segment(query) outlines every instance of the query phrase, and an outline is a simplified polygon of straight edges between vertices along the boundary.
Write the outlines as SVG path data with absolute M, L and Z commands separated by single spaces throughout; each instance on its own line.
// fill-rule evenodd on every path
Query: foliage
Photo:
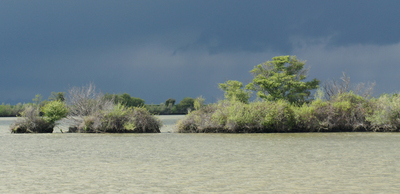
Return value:
M 399 131 L 400 127 L 400 95 L 396 94 L 389 95 L 387 94 L 383 94 L 385 95 L 381 95 L 378 99 L 372 99 L 373 105 L 374 105 L 374 109 L 373 114 L 371 114 L 367 117 L 367 121 L 371 122 L 372 129 L 375 131 Z
M 165 106 L 169 107 L 173 107 L 175 104 L 176 100 L 171 98 L 167 99 L 165 102 Z
M 280 99 L 289 101 L 291 103 L 302 104 L 309 101 L 311 90 L 318 88 L 319 82 L 317 79 L 307 82 L 302 81 L 307 78 L 306 77 L 308 70 L 304 69 L 305 62 L 297 60 L 296 56 L 279 56 L 272 58 L 272 61 L 268 61 L 262 64 L 257 65 L 254 69 L 250 71 L 255 77 L 252 82 L 247 85 L 246 89 L 257 91 L 257 96 L 268 101 L 275 101 Z
M 51 94 L 48 99 L 50 100 L 48 101 L 59 101 L 64 102 L 65 100 L 65 94 L 67 93 L 63 92 L 51 92 Z
M 201 96 L 197 97 L 194 101 L 194 108 L 195 110 L 199 110 L 200 108 L 204 106 L 205 98 L 204 98 Z
M 201 96 L 195 99 L 188 97 L 184 98 L 181 102 L 176 105 L 175 104 L 175 99 L 169 99 L 164 103 L 158 104 L 149 104 L 142 106 L 144 107 L 152 114 L 159 115 L 180 114 L 187 114 L 191 110 L 204 106 L 204 100 Z
M 10 129 L 12 133 L 52 133 L 55 125 L 55 123 L 50 122 L 42 117 L 40 117 L 39 112 L 37 108 L 32 106 L 27 106 L 23 112 L 21 113 L 21 117 L 17 118 L 15 122 L 10 125 Z
M 51 101 L 41 108 L 41 110 L 44 114 L 46 120 L 51 123 L 54 123 L 59 120 L 66 117 L 68 113 L 68 108 L 67 108 L 65 103 L 61 101 Z
M 352 91 L 356 94 L 366 98 L 370 97 L 372 95 L 373 89 L 375 85 L 375 83 L 376 82 L 364 84 L 366 83 L 362 83 L 356 84 L 354 87 L 350 82 L 350 77 L 344 72 L 343 71 L 343 75 L 338 82 L 338 80 L 329 80 L 325 81 L 322 85 L 323 91 L 324 89 L 326 99 L 329 100 L 335 96 L 340 95 L 338 94 L 346 93 Z
M 12 117 L 20 115 L 21 112 L 24 111 L 27 106 L 33 106 L 33 104 L 32 103 L 24 104 L 19 103 L 15 105 L 6 104 L 2 103 L 0 106 L 0 117 Z
M 96 91 L 94 84 L 89 84 L 88 86 L 79 88 L 73 88 L 69 90 L 69 96 L 67 99 L 69 103 L 69 118 L 74 119 L 74 124 L 69 128 L 69 132 L 101 133 L 106 132 L 114 133 L 145 132 L 160 132 L 161 122 L 147 111 L 146 109 L 137 107 L 132 107 L 132 98 L 129 94 L 115 95 L 110 95 L 107 97 Z M 117 97 L 117 101 L 121 100 L 121 102 L 114 104 L 115 97 Z
M 219 84 L 219 88 L 225 92 L 224 95 L 225 99 L 229 100 L 229 101 L 233 100 L 237 100 L 244 103 L 248 103 L 249 100 L 251 96 L 251 92 L 243 89 L 243 85 L 241 82 L 234 80 L 228 80 L 227 82 Z
M 41 94 L 37 94 L 35 97 L 35 98 L 32 99 L 32 100 L 36 106 L 39 106 L 41 101 L 42 101 L 43 96 Z
M 304 104 L 296 110 L 296 122 L 297 128 L 302 131 L 325 131 L 329 132 L 344 131 L 365 131 L 370 129 L 370 125 L 366 118 L 373 111 L 371 102 L 364 98 L 351 92 L 346 93 L 342 93 L 335 96 L 329 102 L 319 98 L 309 104 Z
M 191 112 L 189 111 L 194 109 L 194 99 L 190 97 L 186 97 L 180 101 L 178 105 L 178 109 L 184 111 Z
M 71 119 L 82 118 L 82 117 L 92 115 L 97 112 L 104 110 L 108 110 L 112 109 L 114 105 L 114 101 L 111 99 L 104 98 L 102 93 L 96 90 L 96 86 L 92 83 L 88 84 L 88 85 L 80 87 L 74 87 L 68 90 L 68 95 L 66 99 L 69 111 L 69 115 Z M 79 123 L 80 119 L 78 119 Z
M 208 105 L 196 111 L 194 111 L 189 114 L 182 120 L 178 122 L 177 126 L 178 132 L 219 132 L 238 133 L 261 132 L 287 132 L 291 130 L 294 120 L 294 114 L 292 110 L 292 106 L 288 103 L 284 101 L 274 102 L 255 102 L 247 104 L 237 101 L 220 101 L 219 103 Z
M 365 131 L 399 131 L 400 127 L 400 95 L 384 95 L 376 99 L 370 99 L 356 94 L 351 91 L 339 94 L 329 100 L 325 100 L 322 95 L 317 92 L 316 99 L 310 103 L 306 103 L 300 106 L 296 106 L 285 100 L 271 101 L 258 101 L 247 104 L 236 101 L 221 101 L 215 104 L 208 105 L 190 113 L 182 120 L 177 123 L 177 132 L 190 132 L 194 133 L 211 132 L 228 132 L 239 133 L 262 132 L 342 132 Z
M 128 107 L 140 107 L 144 105 L 145 103 L 145 101 L 144 100 L 140 98 L 132 97 L 128 94 L 127 93 L 119 94 L 112 94 L 106 93 L 104 96 L 105 99 L 108 100 L 113 100 L 115 104 L 121 103 L 122 104 Z
M 161 121 L 152 115 L 144 108 L 136 107 L 138 108 L 127 107 L 120 103 L 115 105 L 111 110 L 106 110 L 100 111 L 88 116 L 85 116 L 81 123 L 78 125 L 70 127 L 69 132 L 92 133 L 154 133 L 160 133 Z

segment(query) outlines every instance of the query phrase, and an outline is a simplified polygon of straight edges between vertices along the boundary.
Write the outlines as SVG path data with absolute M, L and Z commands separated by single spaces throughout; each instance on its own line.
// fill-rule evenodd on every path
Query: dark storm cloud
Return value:
M 178 100 L 184 97 L 203 95 L 209 99 L 216 99 L 222 96 L 216 84 L 233 78 L 247 83 L 252 78 L 248 72 L 252 67 L 276 55 L 289 54 L 297 55 L 313 66 L 310 76 L 321 78 L 332 77 L 328 72 L 336 72 L 339 77 L 341 71 L 353 72 L 355 81 L 364 81 L 365 77 L 370 77 L 382 85 L 390 79 L 397 78 L 393 73 L 383 71 L 384 66 L 392 68 L 394 73 L 400 69 L 396 65 L 398 45 L 400 41 L 400 27 L 396 21 L 400 16 L 400 1 L 373 1 L 368 0 L 350 1 L 290 0 L 268 1 L 261 0 L 243 1 L 232 0 L 202 1 L 172 0 L 168 1 L 113 1 L 99 0 L 94 1 L 18 0 L 0 2 L 0 77 L 1 89 L 0 102 L 8 102 L 29 101 L 36 93 L 41 93 L 46 97 L 52 91 L 65 91 L 70 86 L 81 85 L 93 81 L 105 92 L 126 92 L 145 99 L 149 103 L 159 103 L 172 96 Z M 381 72 L 390 75 L 383 78 L 369 72 Z M 388 88 L 396 90 L 395 84 L 387 84 Z M 384 61 L 383 65 L 378 61 Z

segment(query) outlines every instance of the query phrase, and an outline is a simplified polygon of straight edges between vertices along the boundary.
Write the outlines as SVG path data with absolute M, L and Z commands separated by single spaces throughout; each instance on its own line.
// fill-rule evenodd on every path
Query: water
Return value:
M 174 121 L 183 117 L 175 116 L 160 116 L 166 124 L 162 129 L 160 134 L 71 134 L 56 132 L 52 134 L 9 134 L 8 125 L 16 118 L 0 118 L 0 193 L 205 193 L 332 193 L 398 193 L 400 189 L 400 133 L 309 133 L 287 134 L 182 134 L 172 133 Z

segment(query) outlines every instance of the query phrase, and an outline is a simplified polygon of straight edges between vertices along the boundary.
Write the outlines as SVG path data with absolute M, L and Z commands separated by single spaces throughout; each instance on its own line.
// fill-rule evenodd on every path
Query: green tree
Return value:
M 301 104 L 308 101 L 312 90 L 318 88 L 320 81 L 316 79 L 306 82 L 303 81 L 306 77 L 308 69 L 304 69 L 305 61 L 300 61 L 294 56 L 279 56 L 272 58 L 272 61 L 268 61 L 262 64 L 257 65 L 254 69 L 250 71 L 255 77 L 252 82 L 247 85 L 246 88 L 257 92 L 257 96 L 268 101 L 275 101 L 280 99 L 287 100 L 292 103 Z
M 204 98 L 201 96 L 197 97 L 194 101 L 194 106 L 195 110 L 199 110 L 200 108 L 204 106 L 205 98 Z
M 192 110 L 194 107 L 194 99 L 190 97 L 187 97 L 183 99 L 179 102 L 178 106 L 179 110 L 186 112 L 188 110 Z
M 249 99 L 251 96 L 251 91 L 247 91 L 243 89 L 243 85 L 241 82 L 234 80 L 228 80 L 228 81 L 224 83 L 220 83 L 219 86 L 220 89 L 225 92 L 224 95 L 226 99 L 230 101 L 235 100 L 245 103 L 248 103 Z
M 32 99 L 32 100 L 36 106 L 39 106 L 41 101 L 42 101 L 43 96 L 41 94 L 37 94 L 35 97 L 35 98 Z
M 65 92 L 51 92 L 51 94 L 49 98 L 50 101 L 60 101 L 64 102 L 65 100 Z
M 61 120 L 61 119 L 66 117 L 68 113 L 68 110 L 64 102 L 57 100 L 55 101 L 51 101 L 49 102 L 41 108 L 41 110 L 44 114 L 46 120 L 50 123 L 54 124 L 56 121 Z
M 110 100 L 114 99 L 114 103 L 116 104 L 120 103 L 124 105 L 124 106 L 131 107 L 140 107 L 144 105 L 145 103 L 145 101 L 144 100 L 140 98 L 132 97 L 127 93 L 121 94 L 112 94 L 106 93 L 103 98 L 107 100 Z
M 175 99 L 170 98 L 165 101 L 165 106 L 169 107 L 173 107 L 176 101 Z

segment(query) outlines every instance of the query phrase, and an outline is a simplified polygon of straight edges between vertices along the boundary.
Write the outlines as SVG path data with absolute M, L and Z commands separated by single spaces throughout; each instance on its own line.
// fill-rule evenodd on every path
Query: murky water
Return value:
M 16 118 L 0 118 L 0 193 L 205 193 L 346 193 L 398 193 L 400 189 L 400 133 L 310 133 L 288 134 L 186 134 L 168 133 L 179 116 L 160 116 L 166 123 L 160 134 L 70 134 L 57 132 L 52 134 L 9 134 L 8 125 Z

